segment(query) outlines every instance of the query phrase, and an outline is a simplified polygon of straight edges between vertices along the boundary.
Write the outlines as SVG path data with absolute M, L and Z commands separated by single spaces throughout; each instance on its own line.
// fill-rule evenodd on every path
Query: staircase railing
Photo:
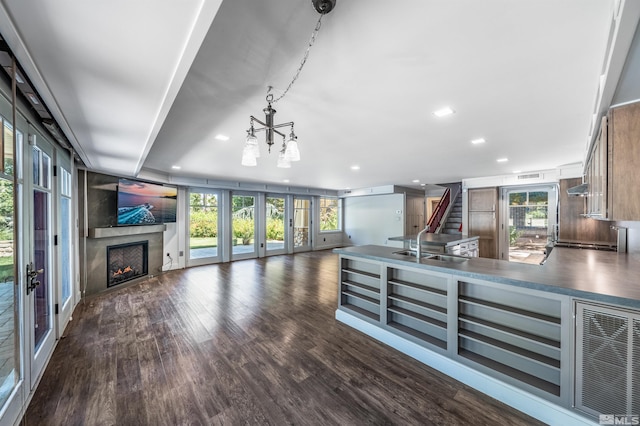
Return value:
M 440 227 L 444 216 L 451 201 L 451 191 L 448 186 L 438 204 L 434 210 L 428 222 L 429 228 L 428 232 L 432 233 L 436 233 Z

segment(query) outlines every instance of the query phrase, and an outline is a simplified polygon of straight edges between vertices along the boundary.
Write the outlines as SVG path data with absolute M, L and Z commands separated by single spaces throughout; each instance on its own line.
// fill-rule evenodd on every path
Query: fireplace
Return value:
M 147 275 L 148 271 L 148 241 L 137 242 L 115 245 L 110 245 L 106 247 L 107 251 L 107 288 Z

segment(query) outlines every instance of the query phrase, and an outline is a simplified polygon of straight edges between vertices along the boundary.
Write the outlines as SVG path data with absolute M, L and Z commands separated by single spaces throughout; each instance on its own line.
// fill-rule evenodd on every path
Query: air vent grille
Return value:
M 518 179 L 522 180 L 523 179 L 535 179 L 540 178 L 540 174 L 538 173 L 533 173 L 535 174 L 518 175 L 517 178 Z
M 583 405 L 600 413 L 626 413 L 627 369 L 628 362 L 627 355 L 628 319 L 585 309 L 583 316 L 583 350 L 584 356 L 582 362 L 583 376 L 582 401 Z
M 634 312 L 583 303 L 577 303 L 576 378 L 576 407 L 596 416 L 600 414 L 637 414 L 640 410 L 640 314 Z

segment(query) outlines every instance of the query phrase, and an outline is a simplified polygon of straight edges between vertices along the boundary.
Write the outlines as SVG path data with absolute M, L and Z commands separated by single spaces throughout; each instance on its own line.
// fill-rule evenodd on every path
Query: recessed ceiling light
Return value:
M 174 164 L 171 168 L 176 170 L 180 170 L 181 168 L 181 166 L 175 165 Z
M 288 179 L 284 179 L 283 181 L 284 183 L 288 183 L 291 181 Z
M 421 181 L 419 179 L 415 179 L 411 182 L 415 183 L 419 183 Z
M 30 99 L 33 104 L 37 105 L 40 103 L 38 98 L 32 93 L 26 92 L 28 93 L 25 93 L 28 98 Z
M 451 108 L 447 106 L 447 107 L 442 108 L 433 112 L 434 115 L 438 117 L 444 117 L 450 115 L 454 113 L 454 110 Z
M 360 170 L 360 166 L 358 165 L 352 165 L 351 168 L 351 170 Z
M 216 141 L 217 140 L 224 141 L 228 141 L 230 138 L 228 136 L 221 134 L 219 134 L 215 136 Z
M 471 140 L 471 143 L 474 144 L 481 144 L 486 142 L 484 138 L 479 138 L 477 139 Z
M 508 158 L 500 158 L 495 161 L 499 162 L 507 162 L 508 160 Z
M 523 172 L 520 170 L 514 170 L 513 173 L 516 174 Z
M 426 183 L 421 183 L 420 186 L 426 186 Z

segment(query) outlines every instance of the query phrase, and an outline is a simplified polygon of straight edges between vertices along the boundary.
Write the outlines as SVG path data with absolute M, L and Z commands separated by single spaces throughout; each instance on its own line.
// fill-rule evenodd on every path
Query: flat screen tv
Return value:
M 175 187 L 120 178 L 117 193 L 117 223 L 119 226 L 140 225 L 147 225 L 176 222 L 177 198 L 177 188 Z

